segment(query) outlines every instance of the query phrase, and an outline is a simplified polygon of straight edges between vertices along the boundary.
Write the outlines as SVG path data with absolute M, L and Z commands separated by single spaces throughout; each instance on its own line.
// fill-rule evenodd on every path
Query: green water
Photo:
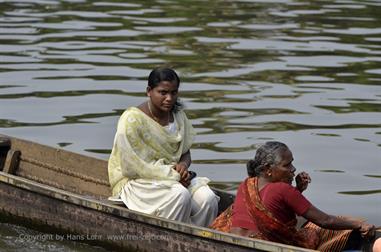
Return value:
M 197 1 L 83 1 L 79 0 L 59 1 L 48 0 L 34 1 L 22 1 L 0 0 L 0 133 L 27 139 L 96 157 L 107 159 L 111 148 L 118 117 L 127 107 L 137 105 L 145 100 L 146 79 L 151 69 L 162 64 L 176 69 L 181 79 L 181 96 L 188 114 L 198 134 L 192 149 L 193 169 L 200 175 L 207 176 L 224 188 L 233 191 L 246 174 L 245 161 L 253 156 L 257 145 L 268 140 L 278 140 L 287 143 L 293 152 L 297 169 L 306 171 L 312 176 L 312 183 L 305 195 L 319 208 L 331 214 L 362 216 L 381 226 L 379 210 L 381 206 L 381 158 L 381 1 L 372 0 L 300 1 L 285 0 Z M 34 234 L 31 230 L 3 223 L 0 227 L 0 249 L 9 251 L 23 249 L 26 243 L 34 251 L 92 251 L 97 248 L 56 241 L 20 241 L 18 231 Z

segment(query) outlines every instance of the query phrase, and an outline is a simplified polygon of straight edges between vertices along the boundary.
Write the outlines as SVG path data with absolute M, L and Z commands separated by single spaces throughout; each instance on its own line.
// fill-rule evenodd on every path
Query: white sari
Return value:
M 181 156 L 188 151 L 192 144 L 195 132 L 190 122 L 183 111 L 179 111 L 173 114 L 176 126 L 176 131 L 172 133 L 152 119 L 139 109 L 135 107 L 131 107 L 124 112 L 119 120 L 113 148 L 108 165 L 109 180 L 112 188 L 113 196 L 119 196 L 129 209 L 168 218 L 189 222 L 191 217 L 183 216 L 184 212 L 178 217 L 177 209 L 186 201 L 178 192 L 185 189 L 179 182 L 180 178 L 179 174 L 174 168 L 175 164 L 179 162 Z M 206 186 L 210 179 L 203 177 L 197 177 L 191 180 L 191 184 L 187 189 L 192 196 L 200 187 Z

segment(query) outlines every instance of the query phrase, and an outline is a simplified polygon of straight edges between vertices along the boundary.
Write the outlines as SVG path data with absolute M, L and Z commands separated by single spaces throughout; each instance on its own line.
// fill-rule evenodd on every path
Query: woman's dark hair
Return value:
M 158 67 L 158 68 L 153 69 L 149 75 L 148 80 L 148 86 L 152 89 L 158 86 L 159 83 L 163 81 L 175 82 L 179 88 L 180 84 L 180 79 L 177 74 L 173 69 L 169 68 Z M 172 109 L 172 112 L 176 113 L 178 111 L 183 107 L 183 104 L 177 99 Z
M 271 166 L 276 165 L 282 160 L 282 155 L 285 151 L 289 149 L 285 144 L 280 142 L 274 141 L 269 141 L 262 145 L 257 149 L 255 157 L 247 162 L 247 171 L 249 177 L 254 177 L 259 175 L 267 166 Z

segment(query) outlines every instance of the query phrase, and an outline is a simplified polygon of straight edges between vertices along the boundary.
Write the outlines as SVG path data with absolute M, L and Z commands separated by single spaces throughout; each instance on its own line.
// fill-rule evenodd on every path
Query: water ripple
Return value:
M 198 174 L 206 176 L 232 190 L 246 175 L 245 161 L 252 157 L 259 144 L 269 140 L 278 140 L 287 143 L 292 150 L 298 170 L 306 170 L 314 179 L 307 194 L 308 198 L 330 212 L 363 216 L 375 223 L 380 221 L 377 210 L 381 207 L 378 193 L 379 155 L 381 148 L 381 25 L 381 3 L 377 1 L 351 1 L 243 0 L 179 1 L 113 1 L 67 0 L 63 1 L 31 0 L 0 0 L 0 130 L 2 134 L 8 134 L 81 153 L 107 159 L 111 148 L 118 117 L 126 108 L 144 102 L 148 74 L 152 68 L 163 65 L 175 68 L 181 79 L 180 94 L 187 113 L 198 133 L 192 150 L 193 168 Z M 367 206 L 353 209 L 352 205 Z

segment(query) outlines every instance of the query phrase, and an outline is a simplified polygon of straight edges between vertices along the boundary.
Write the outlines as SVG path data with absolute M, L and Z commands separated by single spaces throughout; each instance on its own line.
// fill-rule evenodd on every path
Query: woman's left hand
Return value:
M 305 191 L 307 188 L 309 183 L 311 183 L 311 179 L 308 173 L 304 172 L 302 172 L 298 174 L 295 179 L 296 181 L 296 188 L 301 192 Z
M 371 224 L 364 222 L 360 225 L 360 226 L 359 230 L 362 237 L 366 239 L 370 239 L 374 237 L 375 235 L 375 226 Z

